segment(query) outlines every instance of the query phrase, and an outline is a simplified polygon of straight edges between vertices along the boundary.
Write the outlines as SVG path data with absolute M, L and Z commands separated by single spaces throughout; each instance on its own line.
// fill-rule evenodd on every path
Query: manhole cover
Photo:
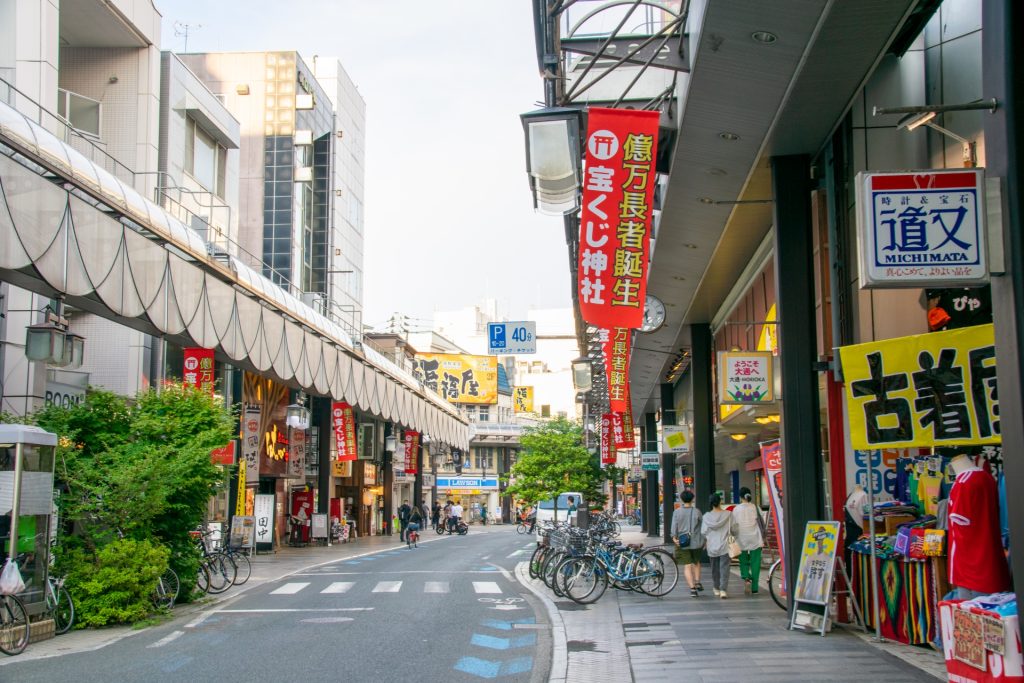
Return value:
M 353 621 L 353 618 L 343 617 L 317 617 L 313 618 L 302 619 L 300 623 L 321 624 L 340 623 Z

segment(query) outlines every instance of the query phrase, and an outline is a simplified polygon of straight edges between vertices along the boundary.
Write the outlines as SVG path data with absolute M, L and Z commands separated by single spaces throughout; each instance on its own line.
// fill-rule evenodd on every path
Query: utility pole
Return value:
M 182 52 L 188 53 L 188 40 L 190 33 L 200 30 L 202 28 L 202 24 L 190 24 L 190 23 L 178 21 L 174 23 L 174 34 L 179 37 L 184 36 L 184 46 Z

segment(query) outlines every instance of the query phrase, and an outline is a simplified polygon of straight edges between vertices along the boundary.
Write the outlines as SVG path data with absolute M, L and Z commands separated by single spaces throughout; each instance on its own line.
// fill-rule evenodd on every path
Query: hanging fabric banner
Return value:
M 769 496 L 770 510 L 779 546 L 779 556 L 782 561 L 783 576 L 785 576 L 785 550 L 783 497 L 782 460 L 781 446 L 779 441 L 761 443 L 760 447 Z
M 614 412 L 625 412 L 630 410 L 629 399 L 629 367 L 631 334 L 630 330 L 621 327 L 609 330 L 604 343 L 604 353 L 610 409 Z
M 198 347 L 185 347 L 183 351 L 183 379 L 185 384 L 209 393 L 214 393 L 214 371 L 215 367 L 214 350 Z
M 420 441 L 420 434 L 415 431 L 406 430 L 404 434 L 404 449 L 405 463 L 404 470 L 406 474 L 415 474 L 417 471 L 417 457 Z
M 612 430 L 613 415 L 610 413 L 604 413 L 601 420 L 600 437 L 600 456 L 602 465 L 614 465 L 616 462 L 616 453 L 613 441 Z
M 354 415 L 351 406 L 345 402 L 333 402 L 332 407 L 332 425 L 334 430 L 336 451 L 336 460 L 340 462 L 353 461 L 357 459 L 357 446 Z
M 616 449 L 630 449 L 635 447 L 635 440 L 631 412 L 627 410 L 623 412 L 612 412 L 612 422 L 613 444 Z
M 656 183 L 655 159 L 657 150 L 659 112 L 621 109 L 589 108 L 580 232 L 578 286 L 581 315 L 586 322 L 604 328 L 636 328 L 641 327 L 645 297 L 654 188 Z

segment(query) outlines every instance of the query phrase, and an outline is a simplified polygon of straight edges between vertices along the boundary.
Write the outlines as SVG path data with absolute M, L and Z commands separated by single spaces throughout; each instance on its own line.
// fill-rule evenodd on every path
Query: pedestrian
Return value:
M 753 594 L 758 593 L 763 541 L 761 526 L 760 512 L 752 502 L 752 494 L 749 488 L 743 486 L 740 490 L 741 503 L 735 507 L 732 513 L 738 529 L 736 536 L 736 541 L 741 551 L 739 557 L 740 575 L 744 582 L 744 591 Z
M 438 501 L 434 501 L 432 508 L 431 515 L 432 526 L 436 532 L 439 522 L 440 524 L 441 506 Z
M 443 510 L 443 522 L 446 528 L 450 530 L 451 526 L 451 511 L 453 506 L 451 500 L 447 500 Z
M 406 531 L 411 513 L 411 508 L 407 498 L 399 508 L 398 513 L 398 517 L 400 525 L 400 542 L 406 542 Z
M 709 512 L 702 517 L 701 532 L 705 539 L 705 546 L 710 559 L 712 571 L 714 593 L 716 597 L 723 599 L 727 598 L 727 592 L 731 560 L 729 552 L 730 536 L 735 536 L 737 531 L 736 524 L 731 513 L 722 507 L 722 497 L 718 494 L 712 494 L 709 499 Z
M 701 563 L 701 556 L 704 544 L 704 538 L 701 532 L 702 522 L 702 513 L 695 507 L 694 502 L 695 497 L 693 491 L 684 491 L 681 495 L 683 505 L 674 511 L 671 522 L 670 533 L 678 547 L 677 556 L 683 565 L 684 577 L 690 589 L 692 597 L 698 597 L 700 592 L 704 590 L 700 580 Z
M 464 512 L 463 506 L 460 503 L 457 499 L 452 508 L 452 519 L 451 521 L 453 531 L 458 528 L 458 524 Z
M 481 504 L 481 521 L 483 525 L 487 525 L 487 508 L 486 504 Z

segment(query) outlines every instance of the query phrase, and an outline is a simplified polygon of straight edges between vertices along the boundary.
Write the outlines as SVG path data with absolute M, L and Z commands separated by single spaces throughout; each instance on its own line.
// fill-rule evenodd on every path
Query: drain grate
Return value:
M 566 643 L 568 652 L 597 652 L 597 646 L 593 641 L 585 640 L 571 640 Z

